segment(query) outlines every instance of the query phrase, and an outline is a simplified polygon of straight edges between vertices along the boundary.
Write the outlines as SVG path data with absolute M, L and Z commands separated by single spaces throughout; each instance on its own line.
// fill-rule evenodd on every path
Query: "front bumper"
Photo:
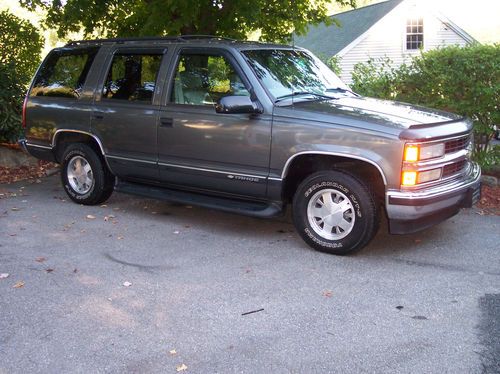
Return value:
M 471 161 L 468 173 L 461 179 L 440 186 L 418 191 L 388 191 L 386 194 L 386 202 L 387 214 L 389 221 L 389 231 L 393 234 L 402 234 L 416 232 L 432 226 L 458 213 L 461 208 L 470 207 L 478 201 L 480 197 L 480 185 L 481 171 L 479 166 Z

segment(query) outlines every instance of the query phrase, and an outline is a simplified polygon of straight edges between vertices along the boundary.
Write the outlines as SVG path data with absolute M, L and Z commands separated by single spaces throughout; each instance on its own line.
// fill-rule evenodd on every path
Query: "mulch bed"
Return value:
M 22 166 L 14 168 L 10 168 L 2 166 L 0 166 L 0 184 L 8 184 L 24 180 L 31 180 L 35 181 L 47 175 L 47 171 L 54 169 L 58 167 L 58 165 L 52 162 L 44 161 L 40 160 L 37 165 L 33 166 Z
M 500 187 L 496 187 L 482 186 L 482 191 L 481 198 L 479 202 L 476 206 L 480 209 L 479 214 L 500 215 Z

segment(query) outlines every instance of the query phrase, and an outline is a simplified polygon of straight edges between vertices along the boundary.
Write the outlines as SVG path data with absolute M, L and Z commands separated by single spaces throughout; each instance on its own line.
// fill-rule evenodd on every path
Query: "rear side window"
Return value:
M 155 89 L 156 81 L 163 54 L 137 54 L 119 53 L 114 55 L 112 63 L 107 75 L 106 82 L 103 88 L 103 98 L 128 101 L 134 101 L 146 103 L 151 103 Z
M 56 51 L 51 53 L 40 70 L 35 80 L 30 96 L 43 96 L 73 98 L 79 98 L 92 63 L 100 47 L 93 47 L 84 49 Z

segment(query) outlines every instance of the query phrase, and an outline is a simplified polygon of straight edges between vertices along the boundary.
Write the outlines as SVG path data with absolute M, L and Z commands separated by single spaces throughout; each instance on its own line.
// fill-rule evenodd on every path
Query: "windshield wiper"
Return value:
M 331 100 L 334 99 L 333 97 L 319 93 L 315 92 L 305 91 L 297 91 L 289 94 L 278 97 L 275 101 L 275 103 L 277 103 L 281 101 L 301 95 L 311 95 L 321 99 L 327 100 Z
M 340 92 L 353 94 L 355 96 L 360 96 L 360 95 L 348 89 L 340 87 L 335 87 L 333 88 L 329 88 L 324 91 L 327 92 Z

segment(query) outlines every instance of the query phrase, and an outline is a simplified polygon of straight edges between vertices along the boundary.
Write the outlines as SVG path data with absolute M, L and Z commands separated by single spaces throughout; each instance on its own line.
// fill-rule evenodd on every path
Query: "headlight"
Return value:
M 419 144 L 406 144 L 404 152 L 404 161 L 413 162 L 430 159 L 437 158 L 444 156 L 445 152 L 445 143 L 436 143 L 427 145 Z

